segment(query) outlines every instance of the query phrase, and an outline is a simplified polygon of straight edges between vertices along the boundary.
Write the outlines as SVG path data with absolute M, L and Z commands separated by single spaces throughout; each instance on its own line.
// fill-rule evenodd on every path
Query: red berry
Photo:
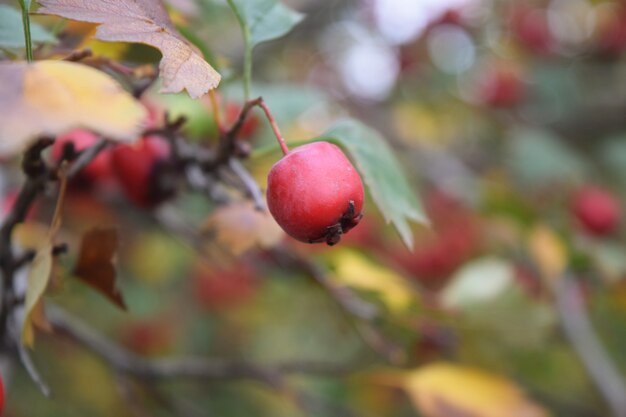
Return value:
M 112 149 L 112 164 L 115 174 L 127 197 L 138 206 L 144 208 L 151 208 L 170 196 L 172 190 L 164 185 L 159 179 L 166 171 L 166 161 L 170 151 L 168 143 L 158 136 L 148 136 L 133 144 L 121 144 Z
M 361 177 L 339 147 L 327 142 L 315 142 L 294 149 L 273 166 L 268 175 L 267 201 L 269 209 L 274 218 L 287 234 L 298 240 L 309 243 L 326 242 L 329 246 L 338 243 L 342 235 L 358 224 L 362 216 L 364 193 Z
M 486 74 L 480 92 L 482 101 L 488 105 L 494 107 L 512 107 L 519 103 L 523 97 L 525 92 L 525 88 L 519 73 L 515 69 L 502 65 L 490 69 Z
M 511 29 L 521 44 L 532 51 L 541 54 L 545 54 L 551 51 L 554 46 L 554 40 L 548 22 L 547 14 L 545 10 L 540 8 L 534 8 L 528 5 L 523 5 L 515 7 L 511 14 Z
M 90 131 L 82 129 L 76 129 L 57 137 L 52 147 L 51 154 L 54 161 L 59 161 L 63 156 L 65 148 L 68 144 L 72 143 L 74 148 L 74 152 L 78 153 L 96 144 L 98 140 L 98 136 L 94 133 Z M 109 150 L 105 149 L 98 154 L 80 173 L 81 179 L 93 182 L 101 180 L 105 180 L 111 178 L 111 155 Z
M 171 326 L 166 322 L 160 319 L 147 319 L 128 323 L 122 328 L 120 338 L 121 342 L 127 347 L 134 352 L 146 356 L 153 356 L 167 351 L 171 345 L 174 338 L 173 332 Z
M 573 201 L 573 212 L 586 232 L 599 236 L 603 236 L 611 233 L 617 228 L 620 217 L 620 210 L 619 203 L 611 193 L 601 188 L 597 187 L 589 186 L 578 191 L 575 195 Z

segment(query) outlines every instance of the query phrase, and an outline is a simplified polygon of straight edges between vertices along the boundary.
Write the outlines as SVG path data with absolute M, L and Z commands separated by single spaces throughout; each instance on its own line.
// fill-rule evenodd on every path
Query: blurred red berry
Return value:
M 75 153 L 81 152 L 94 145 L 98 142 L 98 136 L 93 132 L 82 129 L 75 129 L 57 137 L 52 147 L 51 153 L 52 159 L 56 162 L 60 161 L 65 151 L 66 147 L 72 144 Z M 80 180 L 88 181 L 91 183 L 99 181 L 106 181 L 110 180 L 112 176 L 111 161 L 111 153 L 109 149 L 103 149 L 79 174 Z
M 554 46 L 554 40 L 548 22 L 546 10 L 539 8 L 534 8 L 527 5 L 518 5 L 512 10 L 510 20 L 511 30 L 518 41 L 530 51 L 540 54 L 545 54 L 551 51 Z
M 159 136 L 147 136 L 132 144 L 120 144 L 113 149 L 111 159 L 114 172 L 128 199 L 138 206 L 144 208 L 151 208 L 171 196 L 173 189 L 172 184 L 161 180 L 170 173 L 167 169 L 167 162 L 170 152 L 169 144 Z
M 573 199 L 572 208 L 574 214 L 585 231 L 592 235 L 603 236 L 614 232 L 618 226 L 620 219 L 620 208 L 619 203 L 615 197 L 608 191 L 599 187 L 589 186 L 576 192 Z
M 522 100 L 525 93 L 525 86 L 519 73 L 516 69 L 503 65 L 497 65 L 487 70 L 480 89 L 480 97 L 481 101 L 489 106 L 503 108 L 512 107 L 518 104 Z
M 447 194 L 438 190 L 434 190 L 427 194 L 425 198 L 426 211 L 432 223 L 432 230 L 417 238 L 416 246 L 413 252 L 394 256 L 401 266 L 423 284 L 433 289 L 441 288 L 454 271 L 472 256 L 473 256 L 480 246 L 480 230 L 475 216 L 459 202 Z
M 121 342 L 129 349 L 138 354 L 148 356 L 163 353 L 171 346 L 173 338 L 171 326 L 161 320 L 148 319 L 129 323 L 122 330 L 120 338 Z
M 540 298 L 543 289 L 541 280 L 536 271 L 533 270 L 528 266 L 520 264 L 516 264 L 514 277 L 516 281 L 524 291 L 528 295 L 535 298 Z

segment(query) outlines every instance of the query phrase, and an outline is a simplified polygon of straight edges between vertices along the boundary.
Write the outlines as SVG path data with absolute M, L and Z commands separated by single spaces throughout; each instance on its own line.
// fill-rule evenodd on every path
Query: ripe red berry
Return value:
M 480 92 L 480 96 L 482 101 L 489 106 L 502 108 L 513 107 L 521 101 L 525 93 L 525 87 L 518 71 L 513 68 L 508 67 L 504 65 L 498 65 L 488 70 L 483 80 Z
M 572 208 L 574 214 L 585 231 L 593 235 L 602 236 L 609 234 L 617 228 L 620 217 L 620 209 L 618 201 L 611 193 L 604 189 L 597 187 L 589 186 L 578 191 L 574 196 Z
M 145 208 L 153 207 L 171 195 L 171 184 L 165 184 L 161 179 L 167 165 L 166 161 L 170 153 L 169 144 L 157 136 L 147 136 L 133 144 L 120 144 L 113 149 L 111 159 L 114 172 L 127 197 L 134 203 L 140 207 Z
M 329 246 L 338 243 L 342 235 L 357 225 L 362 216 L 364 193 L 361 177 L 339 147 L 327 142 L 315 142 L 296 148 L 288 153 L 271 168 L 268 178 L 267 199 L 269 209 L 274 218 L 287 234 L 298 240 L 309 243 L 326 242 Z
M 78 153 L 96 144 L 98 140 L 97 134 L 90 131 L 82 129 L 75 129 L 57 137 L 52 147 L 51 154 L 53 160 L 58 162 L 63 156 L 67 146 L 73 145 L 73 152 Z M 80 173 L 80 179 L 86 181 L 94 182 L 111 178 L 112 171 L 111 168 L 111 155 L 109 150 L 105 149 L 98 154 Z

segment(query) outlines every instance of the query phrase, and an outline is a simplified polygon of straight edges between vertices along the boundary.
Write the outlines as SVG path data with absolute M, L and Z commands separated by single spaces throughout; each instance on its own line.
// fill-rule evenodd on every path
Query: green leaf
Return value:
M 27 346 L 32 347 L 33 343 L 32 320 L 32 314 L 37 304 L 43 295 L 47 287 L 51 274 L 53 261 L 52 256 L 52 252 L 53 246 L 51 241 L 47 241 L 38 249 L 30 269 L 28 277 L 28 286 L 26 291 L 24 320 L 22 330 L 22 343 Z
M 9 6 L 0 4 L 0 48 L 13 49 L 23 48 L 25 45 L 24 31 L 21 22 L 22 17 L 21 12 Z M 40 25 L 36 24 L 31 24 L 31 35 L 33 43 L 52 43 L 56 41 L 55 37 Z
M 387 143 L 378 132 L 354 120 L 346 120 L 337 124 L 317 140 L 325 140 L 342 146 L 348 151 L 378 207 L 381 211 L 387 223 L 393 223 L 407 247 L 413 248 L 413 235 L 409 224 L 410 220 L 423 223 L 428 222 L 421 205 L 413 189 L 407 180 L 407 175 L 400 169 L 400 164 Z
M 278 38 L 286 34 L 297 24 L 303 19 L 304 15 L 288 8 L 276 0 L 233 0 L 232 3 L 236 8 L 239 15 L 250 34 L 250 41 L 253 47 L 262 42 Z
M 460 308 L 478 303 L 486 302 L 495 299 L 508 289 L 513 284 L 514 276 L 513 266 L 506 260 L 493 257 L 486 257 L 471 262 L 465 265 L 457 272 L 452 280 L 443 291 L 442 298 L 444 305 L 451 308 Z
M 247 101 L 250 97 L 250 88 L 252 80 L 252 51 L 253 47 L 262 42 L 277 38 L 287 33 L 298 23 L 303 19 L 303 15 L 288 8 L 283 5 L 276 0 L 227 0 L 229 4 L 236 16 L 242 30 L 244 41 L 244 72 L 243 76 L 244 96 Z
M 515 132 L 510 139 L 507 163 L 518 180 L 524 185 L 530 188 L 540 188 L 583 181 L 590 171 L 585 159 L 561 139 L 545 131 L 528 129 Z

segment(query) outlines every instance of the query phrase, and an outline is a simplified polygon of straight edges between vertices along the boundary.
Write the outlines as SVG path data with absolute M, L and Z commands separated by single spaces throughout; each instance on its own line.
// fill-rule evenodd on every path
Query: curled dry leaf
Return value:
M 96 33 L 96 38 L 105 41 L 116 41 L 148 44 L 160 50 L 163 55 L 159 67 L 162 80 L 161 93 L 176 93 L 186 89 L 192 98 L 198 98 L 219 85 L 220 75 L 203 58 L 201 53 L 186 40 L 174 27 L 161 0 L 136 0 L 132 1 L 122 0 L 40 0 L 41 7 L 39 13 L 56 15 L 71 19 L 100 24 Z
M 30 65 L 24 62 L 0 63 L 0 149 L 0 157 L 14 155 L 26 147 L 34 137 L 45 135 L 52 136 L 76 127 L 83 127 L 96 131 L 113 139 L 130 140 L 138 135 L 145 116 L 145 109 L 111 77 L 95 69 L 76 63 L 60 61 L 39 61 Z
M 83 235 L 80 248 L 78 260 L 74 270 L 74 275 L 83 282 L 99 291 L 116 305 L 125 310 L 126 306 L 121 293 L 116 285 L 116 273 L 113 261 L 118 245 L 117 233 L 115 229 L 97 229 L 99 228 L 88 231 Z
M 547 417 L 546 411 L 527 397 L 524 393 L 516 384 L 504 377 L 480 369 L 446 363 L 432 363 L 408 374 L 404 382 L 404 386 L 409 396 L 422 415 L 426 417 L 470 416 L 475 417 L 500 417 L 504 416 L 519 417 Z
M 241 254 L 254 247 L 269 248 L 277 244 L 283 238 L 284 233 L 271 217 L 267 211 L 258 211 L 251 202 L 243 202 L 218 208 L 210 216 L 202 226 L 203 235 L 208 238 L 212 238 L 224 249 L 236 256 Z

